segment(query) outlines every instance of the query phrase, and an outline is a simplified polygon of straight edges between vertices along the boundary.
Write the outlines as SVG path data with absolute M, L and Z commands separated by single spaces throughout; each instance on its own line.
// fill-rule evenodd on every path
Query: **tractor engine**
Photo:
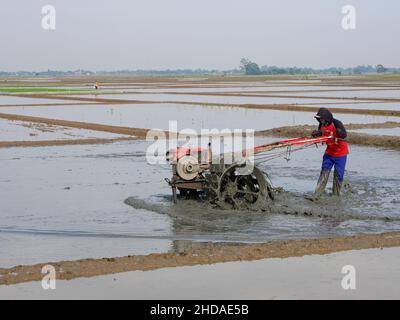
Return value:
M 245 164 L 224 164 L 223 157 L 216 159 L 212 163 L 212 155 L 210 143 L 207 150 L 200 148 L 185 148 L 179 147 L 175 150 L 170 150 L 166 155 L 167 161 L 172 165 L 172 179 L 165 179 L 172 188 L 173 202 L 177 202 L 177 189 L 181 198 L 205 198 L 221 207 L 231 209 L 244 209 L 259 208 L 267 199 L 272 198 L 270 185 L 264 173 L 256 167 L 252 167 L 252 171 L 245 174 L 239 173 Z
M 195 148 L 179 147 L 174 150 L 168 151 L 166 155 L 167 162 L 169 162 L 172 166 L 174 175 L 178 178 L 188 181 L 196 179 L 204 170 L 208 169 L 211 162 L 211 148 L 207 151 L 203 148 Z

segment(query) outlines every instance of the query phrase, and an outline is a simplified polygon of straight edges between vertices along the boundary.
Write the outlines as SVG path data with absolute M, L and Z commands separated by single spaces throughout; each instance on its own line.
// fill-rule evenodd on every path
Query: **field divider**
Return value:
M 105 144 L 124 141 L 128 141 L 138 139 L 134 137 L 121 137 L 119 138 L 91 138 L 79 139 L 49 140 L 27 141 L 0 141 L 0 148 L 23 147 L 34 147 L 55 146 L 76 145 L 80 145 Z
M 42 267 L 49 264 L 55 267 L 58 280 L 69 280 L 84 277 L 91 277 L 116 273 L 141 270 L 142 271 L 154 270 L 163 268 L 213 264 L 218 263 L 240 261 L 253 261 L 263 259 L 298 257 L 309 255 L 321 255 L 352 250 L 394 247 L 400 247 L 400 232 L 389 232 L 379 234 L 362 234 L 351 236 L 343 236 L 315 239 L 281 240 L 275 240 L 263 243 L 234 245 L 211 246 L 203 248 L 186 250 L 182 252 L 154 253 L 146 255 L 130 255 L 122 257 L 95 259 L 85 259 L 70 261 L 49 262 L 32 265 L 25 265 L 8 268 L 0 268 L 0 285 L 8 285 L 33 281 L 43 280 Z
M 21 121 L 41 123 L 51 125 L 68 127 L 89 130 L 106 132 L 118 134 L 134 136 L 138 138 L 145 138 L 147 133 L 151 129 L 136 128 L 115 126 L 93 123 L 64 120 L 46 118 L 31 116 L 20 115 L 12 114 L 0 113 L 0 118 L 15 121 Z

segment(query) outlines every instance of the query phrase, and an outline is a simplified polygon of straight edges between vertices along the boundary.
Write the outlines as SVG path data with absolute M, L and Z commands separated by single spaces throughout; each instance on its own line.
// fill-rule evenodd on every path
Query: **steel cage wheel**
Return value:
M 217 194 L 218 199 L 217 204 L 221 207 L 227 209 L 257 210 L 262 209 L 271 197 L 271 192 L 270 194 L 271 187 L 265 175 L 261 170 L 254 166 L 252 173 L 242 175 L 237 171 L 244 165 L 234 164 L 224 171 L 220 177 L 218 185 Z

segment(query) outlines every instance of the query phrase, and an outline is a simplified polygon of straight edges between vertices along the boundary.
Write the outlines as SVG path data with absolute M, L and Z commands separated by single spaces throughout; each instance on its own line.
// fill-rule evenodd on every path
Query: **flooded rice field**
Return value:
M 388 91 L 395 90 L 397 93 L 400 88 L 389 88 L 371 87 L 367 89 L 364 87 L 351 87 L 351 88 L 340 86 L 319 86 L 309 85 L 305 86 L 293 85 L 289 86 L 282 83 L 280 86 L 274 85 L 244 85 L 218 86 L 204 86 L 188 87 L 170 88 L 167 86 L 146 88 L 124 87 L 111 87 L 114 89 L 121 89 L 119 91 L 130 93 L 134 93 L 138 92 L 143 93 L 166 93 L 170 92 L 197 93 L 201 92 L 214 93 L 243 93 L 248 94 L 252 93 L 259 94 L 272 94 L 276 93 L 285 94 L 298 94 L 309 93 L 313 91 L 317 91 L 320 93 L 340 91 L 338 92 L 355 91 L 370 91 L 383 90 Z
M 397 111 L 400 110 L 400 102 L 379 102 L 375 101 L 363 102 L 358 102 L 354 103 L 350 102 L 330 103 L 328 100 L 324 103 L 320 103 L 304 104 L 304 106 L 313 107 L 321 107 L 340 108 L 344 108 L 350 110 L 360 110 L 358 109 L 365 110 L 393 110 Z
M 352 127 L 356 133 L 400 137 L 397 116 L 355 114 L 358 109 L 399 110 L 400 103 L 393 101 L 363 101 L 362 98 L 399 99 L 399 82 L 332 79 L 275 81 L 228 78 L 107 78 L 101 79 L 43 79 L 37 86 L 65 89 L 92 90 L 93 81 L 100 81 L 100 94 L 53 92 L 27 96 L 0 94 L 0 142 L 76 139 L 106 139 L 99 144 L 51 146 L 0 147 L 0 267 L 67 259 L 94 258 L 173 251 L 178 248 L 206 243 L 249 243 L 280 239 L 314 238 L 400 230 L 400 154 L 393 144 L 385 144 L 386 149 L 368 146 L 351 145 L 343 196 L 338 199 L 330 196 L 332 179 L 329 183 L 328 193 L 318 202 L 311 202 L 303 196 L 312 193 L 319 175 L 324 148 L 308 148 L 292 154 L 288 162 L 283 157 L 259 164 L 259 168 L 268 174 L 277 192 L 274 200 L 259 211 L 221 210 L 205 200 L 182 200 L 172 204 L 171 189 L 163 179 L 172 177 L 169 165 L 150 165 L 145 158 L 150 143 L 142 139 L 116 142 L 112 139 L 126 136 L 109 130 L 109 126 L 146 129 L 169 129 L 169 121 L 177 121 L 178 129 L 253 129 L 257 131 L 303 125 L 317 125 L 312 112 L 218 106 L 212 104 L 285 104 L 350 109 L 349 113 L 334 115 L 346 125 L 381 124 L 390 121 L 395 123 L 380 129 Z M 270 137 L 256 137 L 256 144 L 279 140 Z M 123 103 L 117 100 L 159 101 L 155 103 Z M 32 87 L 35 79 L 13 79 Z M 96 104 L 98 99 L 116 100 L 115 104 L 109 101 Z M 50 122 L 55 119 L 69 121 L 63 124 Z M 90 101 L 68 100 L 89 97 Z M 83 124 L 93 124 L 90 131 Z M 217 95 L 225 92 L 236 96 Z M 183 103 L 164 103 L 177 100 Z
M 222 104 L 295 104 L 318 103 L 328 102 L 326 100 L 318 99 L 308 99 L 292 97 L 288 96 L 288 97 L 279 98 L 264 96 L 255 97 L 253 96 L 235 96 L 211 95 L 195 95 L 191 94 L 186 95 L 182 94 L 121 94 L 103 95 L 88 95 L 87 96 L 81 95 L 74 97 L 87 97 L 99 99 L 114 99 L 129 100 L 152 101 L 165 101 L 170 102 L 174 101 L 191 102 L 213 103 Z M 329 102 L 336 103 L 342 102 L 342 100 L 336 99 L 330 99 Z
M 55 126 L 30 122 L 16 121 L 11 121 L 0 119 L 0 141 L 30 141 L 53 140 L 76 139 L 96 139 L 94 138 L 111 139 L 121 137 L 123 136 L 121 135 L 105 132 L 71 128 L 69 127 Z
M 169 121 L 177 121 L 179 130 L 189 128 L 197 130 L 202 129 L 222 129 L 226 128 L 233 129 L 249 129 L 260 130 L 284 126 L 311 124 L 315 124 L 315 120 L 310 112 L 283 111 L 262 109 L 250 109 L 227 107 L 199 106 L 176 104 L 136 104 L 124 105 L 68 106 L 16 107 L 2 108 L 0 112 L 11 114 L 84 122 L 108 125 L 144 128 L 153 128 L 168 129 Z M 343 114 L 340 119 L 348 123 L 363 123 L 397 121 L 399 117 Z
M 64 103 L 68 102 L 66 100 L 58 99 L 42 99 L 38 98 L 26 97 L 10 95 L 0 95 L 0 107 L 3 105 L 28 105 L 32 104 L 39 105 L 53 103 L 51 104 L 60 103 Z M 0 111 L 2 110 L 1 108 Z
M 374 90 L 370 89 L 366 90 L 365 88 L 361 90 L 353 89 L 349 90 L 345 90 L 331 89 L 326 88 L 321 90 L 308 90 L 296 92 L 285 92 L 281 95 L 295 96 L 320 97 L 343 98 L 349 98 L 360 99 L 364 98 L 371 99 L 375 98 L 378 99 L 400 99 L 400 89 L 382 89 Z M 266 92 L 265 95 L 271 94 Z M 258 94 L 264 94 L 262 93 L 255 93 Z
M 103 145 L 33 148 L 12 148 L 1 150 L 0 201 L 2 208 L 0 215 L 0 240 L 4 245 L 0 246 L 0 266 L 7 266 L 45 261 L 146 253 L 172 250 L 178 240 L 233 242 L 259 242 L 271 239 L 303 238 L 398 230 L 400 226 L 399 198 L 400 186 L 399 152 L 352 146 L 346 181 L 349 190 L 339 201 L 326 196 L 322 202 L 315 205 L 304 199 L 303 195 L 312 191 L 319 174 L 322 150 L 313 148 L 294 154 L 290 162 L 278 159 L 260 167 L 269 173 L 274 186 L 280 186 L 285 189 L 268 212 L 245 212 L 216 209 L 206 202 L 190 200 L 172 204 L 170 190 L 163 178 L 170 178 L 170 167 L 150 165 L 146 162 L 145 153 L 148 143 L 144 141 L 133 141 Z M 267 141 L 259 138 L 258 143 Z

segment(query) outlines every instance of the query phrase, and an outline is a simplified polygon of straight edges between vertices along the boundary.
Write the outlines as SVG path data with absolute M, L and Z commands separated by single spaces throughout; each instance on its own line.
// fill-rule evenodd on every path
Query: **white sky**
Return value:
M 331 66 L 351 66 L 366 64 L 400 67 L 400 0 L 242 0 L 34 0 L 2 0 L 0 10 L 0 70 L 4 71 L 57 69 L 63 70 L 80 68 L 94 70 L 202 68 L 228 69 L 238 67 L 241 57 L 247 57 L 262 65 L 326 67 Z M 41 28 L 42 6 L 50 3 L 56 7 L 56 31 L 46 31 Z M 345 30 L 341 28 L 342 6 L 348 4 L 355 5 L 357 12 L 356 30 Z

